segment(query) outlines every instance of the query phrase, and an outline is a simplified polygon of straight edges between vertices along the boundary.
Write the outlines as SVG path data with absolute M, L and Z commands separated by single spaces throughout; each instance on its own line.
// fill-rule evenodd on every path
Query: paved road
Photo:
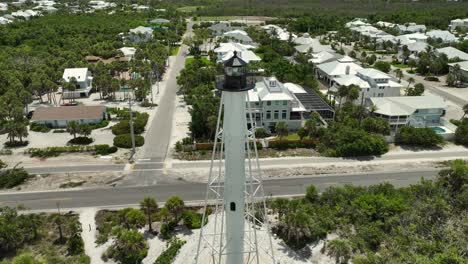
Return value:
M 21 204 L 28 208 L 37 210 L 54 209 L 59 202 L 61 208 L 98 207 L 113 207 L 134 205 L 141 201 L 143 197 L 150 196 L 154 197 L 159 201 L 164 201 L 169 197 L 173 195 L 178 195 L 187 201 L 193 201 L 202 203 L 205 194 L 206 184 L 202 183 L 192 183 L 183 182 L 176 184 L 169 184 L 135 187 L 122 187 L 76 190 L 27 193 L 0 193 L 0 206 L 13 206 Z M 383 182 L 389 182 L 398 187 L 405 186 L 416 183 L 423 177 L 427 179 L 431 179 L 435 177 L 438 172 L 434 170 L 427 170 L 423 171 L 378 173 L 353 174 L 343 175 L 319 175 L 296 178 L 269 179 L 264 181 L 265 191 L 266 196 L 290 195 L 303 194 L 307 186 L 314 183 L 320 191 L 330 186 L 352 184 L 366 186 Z

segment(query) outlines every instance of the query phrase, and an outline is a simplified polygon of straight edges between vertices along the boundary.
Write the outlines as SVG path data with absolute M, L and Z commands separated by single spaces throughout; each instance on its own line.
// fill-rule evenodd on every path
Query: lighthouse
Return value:
M 221 100 L 218 115 L 218 119 L 205 201 L 203 223 L 206 217 L 207 207 L 214 207 L 212 218 L 207 225 L 201 228 L 197 251 L 195 258 L 195 263 L 222 263 L 231 264 L 254 263 L 260 264 L 259 249 L 263 248 L 269 259 L 268 263 L 274 263 L 272 251 L 272 243 L 268 225 L 266 211 L 266 207 L 260 170 L 255 135 L 255 128 L 251 112 L 248 91 L 254 88 L 254 83 L 248 68 L 248 64 L 234 52 L 233 56 L 228 60 L 224 62 L 224 75 L 219 80 L 217 88 L 221 93 Z M 259 246 L 258 232 L 262 232 L 268 241 Z M 209 258 L 201 259 L 202 251 L 209 249 Z M 268 245 L 266 250 L 262 245 Z

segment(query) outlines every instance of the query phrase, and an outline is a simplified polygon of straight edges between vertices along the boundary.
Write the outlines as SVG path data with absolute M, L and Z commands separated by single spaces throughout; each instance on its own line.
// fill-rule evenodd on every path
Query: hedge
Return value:
M 195 211 L 191 210 L 185 210 L 182 215 L 182 218 L 185 226 L 190 229 L 197 229 L 201 228 L 202 224 L 202 222 L 203 214 L 197 213 Z M 205 225 L 206 225 L 208 218 L 205 218 Z
M 278 149 L 299 148 L 315 148 L 317 143 L 316 140 L 312 139 L 303 139 L 301 140 L 272 140 L 268 142 L 268 147 L 271 148 Z
M 48 126 L 40 124 L 35 123 L 31 123 L 30 128 L 31 131 L 45 133 L 49 132 L 52 129 L 48 127 Z
M 0 189 L 8 188 L 12 188 L 21 184 L 26 181 L 29 177 L 29 174 L 22 168 L 13 168 L 15 169 L 10 169 L 0 174 Z
M 132 148 L 132 144 L 131 135 L 129 134 L 123 134 L 121 135 L 117 135 L 113 140 L 114 146 L 124 148 Z M 139 147 L 144 145 L 145 141 L 143 136 L 137 135 L 135 135 L 135 147 Z
M 106 155 L 111 154 L 117 152 L 118 148 L 115 146 L 110 146 L 106 144 L 101 144 L 103 145 L 95 145 L 95 151 L 97 155 Z
M 73 145 L 88 145 L 92 143 L 93 141 L 93 139 L 88 137 L 77 137 L 68 141 L 68 144 Z
M 154 263 L 155 264 L 171 264 L 174 260 L 179 250 L 186 242 L 182 240 L 176 239 L 174 239 L 169 242 L 169 246 L 165 251 L 161 253 Z
M 214 143 L 195 143 L 195 150 L 207 150 L 212 151 L 213 149 Z M 262 149 L 262 145 L 261 143 L 257 141 L 257 149 L 260 150 Z M 249 145 L 252 147 L 252 144 Z
M 135 135 L 136 134 L 140 134 L 144 132 L 149 116 L 147 113 L 141 113 L 135 112 L 134 115 L 134 119 L 133 126 Z M 125 119 L 123 120 L 111 127 L 113 135 L 117 135 L 128 134 L 130 133 L 130 126 L 129 119 Z
M 430 128 L 417 128 L 409 126 L 406 126 L 399 129 L 395 137 L 395 142 L 399 144 L 412 145 L 426 147 L 433 147 L 443 142 L 443 138 L 435 132 Z
M 75 153 L 92 152 L 96 152 L 96 155 L 99 148 L 100 149 L 107 148 L 103 146 L 106 146 L 110 149 L 114 150 L 113 147 L 109 147 L 109 145 L 93 145 L 91 146 L 70 146 L 58 147 L 36 148 L 30 148 L 28 149 L 23 153 L 28 154 L 32 157 L 39 157 L 43 158 L 48 157 L 54 157 L 58 156 L 62 153 Z M 108 153 L 112 153 L 114 152 L 110 152 Z

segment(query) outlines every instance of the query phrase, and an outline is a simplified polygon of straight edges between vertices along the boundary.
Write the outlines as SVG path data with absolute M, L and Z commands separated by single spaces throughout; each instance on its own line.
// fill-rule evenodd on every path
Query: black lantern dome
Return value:
M 224 63 L 224 84 L 218 89 L 225 91 L 229 91 L 236 92 L 249 90 L 254 88 L 247 85 L 248 65 L 244 60 L 237 56 L 237 51 L 234 51 L 234 55 L 228 60 Z

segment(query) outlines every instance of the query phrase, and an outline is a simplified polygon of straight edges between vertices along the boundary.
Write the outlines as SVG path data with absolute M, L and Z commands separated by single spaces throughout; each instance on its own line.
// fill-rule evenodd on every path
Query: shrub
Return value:
M 386 73 L 390 72 L 391 66 L 391 64 L 387 62 L 382 61 L 378 61 L 374 64 L 374 68 L 383 72 Z
M 424 80 L 436 82 L 439 82 L 439 79 L 437 77 L 433 76 L 428 76 L 424 78 Z
M 16 141 L 8 141 L 4 143 L 5 147 L 12 148 L 16 147 L 20 147 L 27 146 L 29 143 L 29 141 L 18 141 L 14 140 Z
M 455 142 L 456 144 L 460 144 L 468 147 L 468 119 L 465 119 L 466 121 L 458 125 L 458 127 L 455 132 Z
M 103 145 L 95 145 L 95 153 L 98 155 L 106 155 L 111 154 L 117 152 L 118 148 L 115 146 L 110 146 L 106 144 L 101 144 Z
M 158 104 L 149 102 L 147 101 L 145 101 L 139 104 L 141 105 L 139 106 L 144 107 L 154 107 L 158 106 Z
M 304 139 L 302 140 L 272 140 L 268 142 L 268 147 L 270 148 L 282 150 L 290 148 L 315 148 L 316 146 L 316 141 L 312 139 Z
M 172 220 L 167 223 L 163 223 L 160 228 L 160 234 L 162 238 L 167 240 L 168 239 L 172 238 L 172 233 L 177 225 L 177 220 Z
M 14 168 L 4 171 L 0 176 L 0 188 L 3 189 L 7 188 L 12 188 L 19 185 L 23 183 L 29 178 L 29 173 L 28 175 L 27 171 L 22 168 Z
M 169 244 L 168 248 L 163 252 L 159 255 L 154 264 L 171 264 L 177 255 L 177 254 L 179 250 L 186 242 L 175 238 L 168 242 Z
M 395 137 L 395 142 L 399 144 L 412 145 L 424 147 L 433 147 L 443 142 L 443 138 L 435 133 L 432 129 L 428 128 L 417 128 L 409 126 L 406 126 L 399 129 Z
M 92 143 L 93 141 L 93 139 L 92 138 L 84 137 L 77 137 L 68 141 L 68 144 L 73 145 L 88 145 Z
M 201 228 L 202 224 L 202 222 L 203 214 L 197 213 L 195 211 L 191 210 L 187 210 L 183 212 L 182 217 L 184 224 L 185 225 L 190 229 L 197 229 Z M 209 218 L 205 218 L 205 224 L 206 226 L 207 219 Z
M 134 120 L 133 125 L 135 134 L 139 134 L 143 133 L 148 120 L 149 115 L 146 113 L 141 113 L 135 112 L 134 115 Z M 129 134 L 130 132 L 129 116 L 128 119 L 121 120 L 120 122 L 115 125 L 111 127 L 112 131 L 113 134 L 116 135 Z M 123 117 L 126 118 L 128 117 Z
M 264 128 L 257 128 L 255 131 L 255 137 L 258 138 L 265 138 L 270 136 L 270 132 L 269 134 L 268 131 Z
M 113 139 L 114 146 L 124 148 L 132 148 L 132 144 L 131 135 L 129 134 L 121 134 L 123 135 L 118 135 Z M 143 137 L 139 135 L 135 135 L 135 147 L 139 147 L 144 145 L 144 137 Z
M 3 149 L 1 150 L 0 151 L 0 155 L 11 155 L 13 154 L 12 150 L 8 149 Z
M 40 124 L 35 123 L 31 123 L 30 128 L 31 131 L 39 132 L 44 133 L 46 133 L 50 131 L 52 129 L 48 127 L 48 126 Z
M 104 120 L 99 123 L 90 125 L 89 125 L 91 129 L 91 130 L 107 127 L 109 124 L 109 120 Z
M 36 148 L 30 148 L 25 151 L 25 154 L 29 154 L 32 157 L 38 157 L 42 158 L 59 156 L 62 153 L 71 153 L 90 152 L 95 151 L 95 146 L 67 146 L 63 147 L 58 147 Z
M 57 129 L 52 132 L 54 133 L 66 133 L 67 131 L 63 129 Z

